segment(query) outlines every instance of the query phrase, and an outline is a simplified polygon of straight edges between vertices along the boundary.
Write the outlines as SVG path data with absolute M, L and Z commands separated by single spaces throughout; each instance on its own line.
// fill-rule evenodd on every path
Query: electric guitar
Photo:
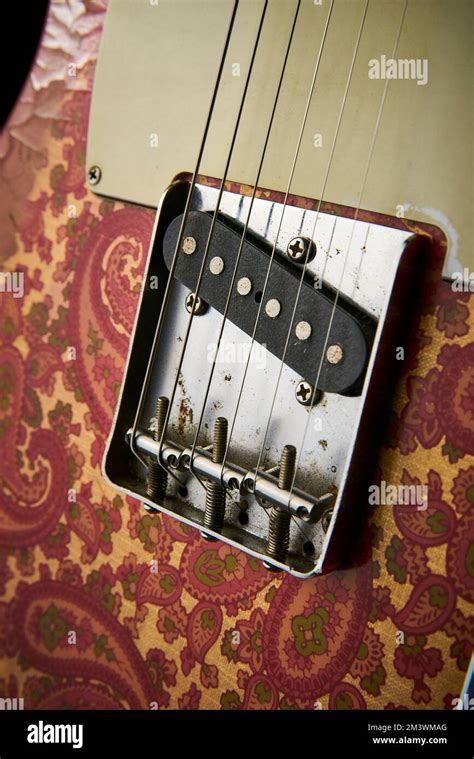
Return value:
M 472 315 L 472 124 L 468 103 L 472 97 L 471 3 L 414 0 L 112 0 L 106 2 L 51 3 L 35 64 L 2 136 L 2 356 L 0 552 L 1 621 L 0 695 L 23 693 L 29 708 L 434 708 L 465 708 L 466 676 L 472 651 L 474 435 L 474 344 L 471 339 Z

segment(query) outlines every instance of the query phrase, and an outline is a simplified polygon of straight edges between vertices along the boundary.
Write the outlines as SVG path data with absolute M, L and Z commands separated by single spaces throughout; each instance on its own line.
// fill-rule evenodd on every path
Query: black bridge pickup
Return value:
M 245 240 L 235 278 L 228 314 L 229 319 L 249 336 L 253 335 L 260 302 L 263 298 L 255 339 L 280 360 L 283 356 L 301 276 L 301 268 L 282 260 L 280 255 L 274 256 L 264 297 L 263 290 L 272 251 L 262 242 L 253 237 Z M 376 326 L 376 321 L 345 298 L 339 295 L 317 385 L 318 390 L 334 393 L 344 394 L 360 392 Z M 315 287 L 314 281 L 304 280 L 300 292 L 284 362 L 313 386 L 317 377 L 329 327 L 334 303 L 334 291 L 326 286 Z M 215 224 L 198 295 L 223 315 L 241 242 L 241 234 L 219 217 Z M 187 253 L 180 249 L 174 273 L 176 278 L 192 291 L 196 290 L 199 274 L 209 235 L 212 218 L 208 213 L 194 211 L 189 213 L 183 238 L 194 238 L 195 242 L 187 240 L 185 246 Z M 164 261 L 170 270 L 182 219 L 180 214 L 170 224 L 165 234 L 163 244 Z M 248 294 L 240 294 L 237 285 L 245 277 L 251 284 Z M 250 284 L 244 280 L 239 289 L 245 292 Z

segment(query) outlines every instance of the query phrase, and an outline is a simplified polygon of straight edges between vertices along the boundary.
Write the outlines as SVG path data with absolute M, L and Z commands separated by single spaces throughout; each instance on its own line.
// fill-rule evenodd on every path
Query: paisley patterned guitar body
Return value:
M 399 56 L 429 59 L 429 83 L 391 81 L 366 192 L 359 205 L 358 194 L 385 80 L 376 81 L 376 96 L 366 98 L 369 37 L 363 37 L 333 172 L 321 193 L 334 128 L 364 2 L 336 2 L 321 75 L 314 89 L 328 104 L 319 121 L 310 114 L 301 169 L 297 169 L 288 202 L 295 219 L 317 217 L 376 227 L 403 241 L 414 235 L 429 241 L 431 253 L 417 289 L 402 361 L 393 361 L 379 388 L 389 418 L 380 443 L 367 449 L 371 485 L 427 488 L 426 504 L 372 505 L 366 490 L 349 504 L 360 516 L 337 568 L 314 575 L 303 560 L 288 572 L 271 572 L 261 562 L 265 537 L 251 537 L 252 508 L 246 545 L 244 517 L 219 540 L 205 540 L 194 495 L 188 508 L 144 509 L 146 480 L 124 458 L 100 467 L 118 428 L 122 447 L 134 421 L 122 383 L 142 376 L 147 358 L 135 363 L 137 314 L 147 314 L 144 295 L 153 247 L 157 203 L 175 178 L 190 183 L 208 106 L 233 2 L 210 0 L 150 4 L 100 0 L 52 0 L 35 61 L 0 141 L 1 245 L 2 259 L 0 393 L 0 698 L 23 697 L 27 709 L 453 709 L 461 695 L 472 651 L 474 503 L 474 324 L 469 269 L 473 270 L 469 202 L 472 184 L 461 145 L 470 129 L 459 102 L 469 97 L 467 75 L 451 72 L 467 53 L 469 3 L 409 1 Z M 315 57 L 330 3 L 315 4 L 303 1 L 301 14 L 320 13 L 315 30 L 302 21 L 294 28 L 309 64 L 289 58 L 290 82 L 282 91 L 282 114 L 256 196 L 263 214 L 286 203 L 285 189 Z M 264 134 L 296 2 L 269 3 L 268 18 L 275 25 L 242 121 L 242 139 L 227 177 L 224 220 L 250 204 L 259 148 L 249 136 L 258 106 Z M 213 125 L 197 181 L 201 199 L 217 197 L 233 122 L 244 86 L 263 0 L 246 1 L 237 27 L 231 63 L 240 61 L 241 77 L 226 69 L 220 118 Z M 199 414 L 190 373 L 179 388 L 172 437 L 191 449 Z M 366 24 L 380 27 L 379 54 L 391 55 L 404 0 L 370 5 Z M 315 468 L 332 452 L 324 432 L 315 431 Z M 330 467 L 316 494 L 306 480 L 297 483 L 300 492 L 316 497 L 331 491 Z M 293 384 L 288 419 L 310 412 L 295 400 Z M 319 132 L 324 144 L 314 171 L 308 171 Z M 239 467 L 253 472 L 256 462 L 241 457 Z M 266 254 L 259 227 L 251 241 Z M 182 69 L 168 62 L 179 47 Z M 194 66 L 206 73 L 191 86 Z M 233 83 L 240 93 L 235 102 L 227 97 Z M 444 58 L 437 52 L 440 35 L 445 35 Z M 429 105 L 440 92 L 447 94 L 443 104 Z M 297 97 L 298 117 L 292 115 L 291 97 Z M 157 134 L 158 154 L 149 141 Z M 181 318 L 190 316 L 180 301 Z

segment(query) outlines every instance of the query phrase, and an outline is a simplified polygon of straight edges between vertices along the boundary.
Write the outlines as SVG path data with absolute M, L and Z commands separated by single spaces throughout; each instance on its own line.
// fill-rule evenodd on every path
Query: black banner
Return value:
M 136 759 L 138 751 L 143 756 L 174 755 L 175 750 L 181 758 L 185 751 L 189 757 L 211 751 L 214 757 L 225 757 L 230 749 L 247 756 L 262 752 L 267 758 L 270 752 L 292 752 L 295 756 L 330 757 L 352 756 L 389 757 L 451 757 L 471 759 L 474 755 L 472 712 L 468 711 L 299 711 L 149 711 L 100 712 L 96 711 L 0 711 L 0 759 L 21 759 L 32 756 L 52 758 L 71 756 L 99 757 L 117 752 L 121 758 L 129 753 Z

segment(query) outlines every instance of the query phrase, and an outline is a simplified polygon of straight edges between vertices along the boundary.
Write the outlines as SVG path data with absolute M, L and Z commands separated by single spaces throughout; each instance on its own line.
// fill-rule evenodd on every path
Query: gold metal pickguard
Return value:
M 360 195 L 385 81 L 368 78 L 368 61 L 383 55 L 391 58 L 403 7 L 403 0 L 371 0 L 328 177 L 325 181 L 334 136 L 365 0 L 336 0 L 291 186 L 290 193 L 383 213 L 438 225 L 449 240 L 445 275 L 474 267 L 473 238 L 472 153 L 469 149 L 473 130 L 472 73 L 474 69 L 470 0 L 409 0 L 396 58 L 428 59 L 428 82 L 423 86 L 412 80 L 390 80 L 364 194 Z M 95 79 L 88 143 L 87 165 L 99 165 L 103 176 L 93 189 L 105 195 L 154 207 L 174 176 L 194 169 L 232 9 L 232 0 L 161 0 L 157 3 L 113 0 L 109 7 Z M 259 185 L 285 193 L 330 1 L 303 0 Z M 227 178 L 240 183 L 254 184 L 297 0 L 270 0 L 269 7 Z M 200 174 L 222 178 L 264 0 L 241 0 Z

